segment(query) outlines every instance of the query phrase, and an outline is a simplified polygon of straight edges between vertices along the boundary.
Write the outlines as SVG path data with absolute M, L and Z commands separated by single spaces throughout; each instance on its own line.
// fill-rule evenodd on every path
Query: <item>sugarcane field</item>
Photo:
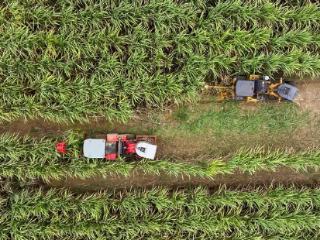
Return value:
M 149 239 L 174 240 L 220 240 L 224 239 L 261 240 L 320 239 L 320 2 L 314 0 L 35 0 L 1 0 L 0 6 L 0 240 L 145 240 Z

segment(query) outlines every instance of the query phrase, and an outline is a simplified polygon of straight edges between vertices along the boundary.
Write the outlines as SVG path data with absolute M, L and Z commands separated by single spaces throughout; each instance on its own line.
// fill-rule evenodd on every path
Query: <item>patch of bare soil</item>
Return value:
M 98 176 L 86 179 L 68 178 L 61 180 L 55 180 L 48 183 L 47 186 L 59 188 L 66 187 L 76 192 L 95 191 L 110 189 L 142 188 L 148 188 L 164 186 L 170 188 L 184 188 L 202 186 L 213 188 L 217 188 L 224 185 L 230 188 L 253 187 L 260 187 L 280 184 L 284 186 L 289 186 L 293 185 L 300 186 L 306 186 L 310 187 L 319 186 L 320 182 L 320 173 L 298 173 L 286 168 L 281 168 L 276 172 L 261 171 L 252 175 L 240 173 L 230 174 L 232 175 L 217 175 L 214 179 L 202 178 L 175 177 L 162 174 L 160 176 L 148 175 L 141 173 L 135 173 L 128 177 L 118 176 L 110 176 L 104 177 Z
M 245 102 L 241 102 L 239 105 L 239 107 L 243 110 L 248 111 L 252 111 L 252 112 L 256 111 L 259 107 L 259 104 L 255 103 L 252 103 L 248 102 L 250 103 Z
M 301 109 L 309 111 L 315 113 L 320 113 L 320 80 L 316 81 L 316 80 L 312 81 L 308 81 L 298 85 L 299 90 L 299 94 L 295 102 L 299 105 Z
M 212 145 L 212 141 L 208 140 L 203 136 L 193 136 L 188 138 L 187 136 L 176 136 L 170 137 L 165 139 L 160 137 L 158 143 L 158 157 L 161 159 L 175 159 L 175 161 L 192 162 L 202 159 L 208 160 L 207 155 L 210 155 L 208 151 Z M 213 157 L 211 154 L 211 158 Z

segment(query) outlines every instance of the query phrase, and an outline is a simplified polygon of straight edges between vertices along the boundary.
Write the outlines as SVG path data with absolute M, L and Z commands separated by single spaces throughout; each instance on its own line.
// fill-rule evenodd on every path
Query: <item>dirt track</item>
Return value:
M 184 136 L 174 135 L 163 135 L 162 132 L 158 134 L 158 157 L 164 159 L 169 159 L 174 157 L 177 160 L 185 162 L 194 162 L 203 159 L 227 155 L 238 150 L 242 147 L 248 148 L 258 146 L 264 146 L 268 148 L 278 148 L 283 149 L 292 148 L 299 150 L 311 147 L 320 147 L 320 137 L 319 120 L 315 118 L 316 120 L 309 123 L 310 125 L 297 129 L 293 132 L 277 133 L 261 132 L 258 134 L 232 134 L 228 136 L 220 136 L 210 137 L 209 141 L 203 139 L 208 137 L 201 135 L 192 136 L 192 141 Z M 11 122 L 13 123 L 0 125 L 0 133 L 10 132 L 22 135 L 28 135 L 40 137 L 62 135 L 66 130 L 73 129 L 79 129 L 82 133 L 97 132 L 103 133 L 110 132 L 147 133 L 151 130 L 156 132 L 159 127 L 164 129 L 168 128 L 173 129 L 178 122 L 172 121 L 172 113 L 162 113 L 160 122 L 153 122 L 149 116 L 143 114 L 137 115 L 128 124 L 111 123 L 104 120 L 92 121 L 90 123 L 76 124 L 56 124 L 40 120 L 31 120 L 26 122 L 22 120 Z M 299 84 L 300 94 L 296 102 L 301 107 L 302 111 L 311 111 L 317 115 L 320 113 L 320 99 L 319 95 L 320 85 L 320 80 L 318 81 L 310 81 Z M 206 111 L 212 107 L 212 102 L 207 102 L 203 101 L 196 106 Z M 240 107 L 247 106 L 241 103 Z M 250 108 L 255 107 L 250 104 Z M 255 109 L 250 110 L 255 111 Z
M 98 190 L 108 188 L 142 187 L 161 186 L 180 187 L 204 185 L 211 187 L 215 187 L 224 184 L 235 187 L 248 185 L 257 186 L 281 183 L 285 185 L 289 185 L 293 183 L 297 185 L 309 185 L 307 186 L 319 185 L 320 177 L 319 173 L 298 174 L 286 169 L 281 169 L 275 173 L 269 172 L 260 172 L 253 175 L 237 174 L 222 176 L 217 176 L 214 180 L 194 178 L 188 179 L 175 178 L 164 175 L 158 176 L 152 176 L 140 174 L 136 174 L 127 178 L 115 176 L 104 178 L 98 177 L 84 180 L 68 178 L 64 180 L 51 182 L 51 185 L 57 187 L 66 186 L 76 190 Z M 146 122 L 143 116 L 138 116 L 128 124 L 112 124 L 102 120 L 85 124 L 62 125 L 49 123 L 41 120 L 34 120 L 26 122 L 22 121 L 16 121 L 12 123 L 0 125 L 0 132 L 11 132 L 23 135 L 42 136 L 61 134 L 68 129 L 79 129 L 84 132 L 96 131 L 103 132 L 117 131 L 120 132 L 138 132 L 142 129 L 156 129 L 158 125 L 152 122 Z M 297 149 L 304 149 L 310 147 L 320 147 L 320 129 L 316 130 L 318 117 L 311 124 L 315 126 L 307 126 L 294 132 L 290 135 L 276 136 L 267 133 L 263 136 L 246 136 L 246 140 L 241 136 L 232 136 L 232 138 L 218 139 L 216 146 L 212 147 L 212 152 L 220 152 L 220 154 L 228 154 L 228 152 L 237 150 L 241 146 L 260 145 L 280 147 L 294 147 Z M 161 139 L 160 135 L 159 143 L 160 157 L 167 156 L 172 156 L 183 159 L 186 161 L 194 161 L 196 155 L 206 150 L 208 146 L 203 144 L 196 144 L 197 140 L 180 139 L 176 138 L 172 139 Z M 316 117 L 320 112 L 320 81 L 310 81 L 299 84 L 300 93 L 296 102 L 302 110 L 311 111 Z M 201 145 L 204 149 L 197 148 Z
M 252 175 L 238 173 L 224 176 L 218 175 L 212 181 L 211 179 L 171 177 L 166 175 L 154 176 L 146 175 L 137 173 L 128 177 L 110 176 L 105 178 L 97 177 L 84 180 L 68 178 L 60 181 L 51 182 L 49 186 L 60 187 L 68 187 L 75 191 L 94 191 L 112 188 L 145 187 L 166 186 L 174 188 L 188 187 L 205 186 L 212 188 L 216 188 L 224 184 L 231 188 L 266 186 L 273 184 L 307 186 L 311 187 L 320 185 L 320 173 L 296 173 L 286 168 L 282 168 L 275 172 L 260 171 Z M 306 110 L 316 114 L 320 113 L 320 81 L 315 81 L 299 84 L 300 93 L 296 102 L 303 111 Z M 286 139 L 286 145 L 290 146 L 296 143 L 300 148 L 313 147 L 318 146 L 320 142 L 315 140 L 319 138 L 319 133 L 310 126 L 300 130 L 295 134 L 293 134 L 291 139 Z M 277 146 L 277 140 L 267 135 L 263 137 L 266 141 L 273 141 Z M 231 142 L 228 148 L 231 150 L 233 146 Z M 254 141 L 253 138 L 248 141 Z M 188 145 L 193 142 L 191 140 Z M 262 139 L 255 139 L 260 141 Z M 186 148 L 190 149 L 190 146 Z M 173 149 L 175 152 L 177 149 Z
M 302 110 L 305 110 L 310 111 L 314 113 L 320 113 L 320 80 L 317 81 L 316 80 L 312 81 L 304 82 L 303 84 L 299 84 L 299 95 L 297 98 L 296 102 Z
M 98 130 L 105 131 L 125 131 L 129 128 L 135 128 L 139 127 L 144 130 L 146 122 L 143 115 L 137 115 L 127 124 L 111 123 L 103 119 L 94 120 L 89 123 L 85 123 L 81 124 L 80 123 L 70 124 L 58 124 L 46 121 L 40 119 L 36 120 L 20 120 L 14 121 L 10 123 L 0 124 L 0 132 L 11 132 L 18 133 L 23 135 L 28 134 L 38 136 L 52 134 L 59 134 L 59 133 L 69 129 L 80 129 L 84 131 Z M 299 81 L 298 87 L 299 89 L 299 94 L 295 102 L 302 110 L 310 111 L 316 113 L 320 113 L 320 79 L 318 80 Z M 202 101 L 203 109 L 211 102 Z M 254 106 L 243 105 L 247 109 Z

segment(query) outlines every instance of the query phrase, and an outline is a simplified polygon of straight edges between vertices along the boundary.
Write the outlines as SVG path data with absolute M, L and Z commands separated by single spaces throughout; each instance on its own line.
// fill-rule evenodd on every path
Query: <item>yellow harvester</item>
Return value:
M 298 89 L 292 81 L 285 81 L 281 78 L 277 80 L 265 75 L 252 75 L 246 76 L 238 76 L 228 81 L 222 81 L 218 82 L 213 85 L 207 85 L 205 89 L 212 89 L 219 94 L 219 100 L 229 100 L 227 99 L 241 100 L 249 102 L 268 101 L 272 100 L 279 101 L 293 101 L 296 97 L 298 93 Z

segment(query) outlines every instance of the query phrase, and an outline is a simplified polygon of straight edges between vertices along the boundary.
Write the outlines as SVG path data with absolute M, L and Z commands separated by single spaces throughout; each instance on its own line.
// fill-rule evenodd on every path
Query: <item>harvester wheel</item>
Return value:
M 296 83 L 293 81 L 287 80 L 283 82 L 290 85 L 291 85 L 296 87 Z

